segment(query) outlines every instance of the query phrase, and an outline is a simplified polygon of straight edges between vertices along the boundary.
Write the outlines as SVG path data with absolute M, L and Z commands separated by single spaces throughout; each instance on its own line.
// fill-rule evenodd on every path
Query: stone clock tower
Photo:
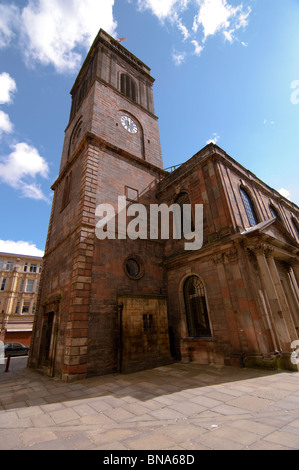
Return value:
M 116 235 L 115 240 L 98 240 L 95 234 L 97 205 L 108 203 L 117 208 L 118 196 L 125 196 L 128 204 L 138 202 L 146 205 L 155 202 L 155 184 L 166 174 L 163 170 L 158 124 L 153 101 L 153 81 L 149 68 L 101 29 L 90 50 L 71 91 L 72 103 L 69 123 L 66 129 L 59 176 L 53 185 L 54 197 L 46 245 L 43 271 L 29 363 L 30 367 L 42 369 L 50 375 L 70 380 L 114 372 L 127 372 L 170 362 L 165 283 L 162 266 L 163 246 L 159 241 L 125 239 Z

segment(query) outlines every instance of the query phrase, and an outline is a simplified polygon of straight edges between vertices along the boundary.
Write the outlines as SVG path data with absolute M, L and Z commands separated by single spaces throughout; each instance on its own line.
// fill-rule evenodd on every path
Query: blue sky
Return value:
M 127 37 L 122 44 L 149 66 L 156 81 L 154 85 L 155 108 L 159 121 L 164 168 L 184 162 L 205 146 L 207 142 L 214 141 L 232 157 L 272 187 L 299 204 L 299 27 L 299 0 L 151 0 L 0 0 L 0 180 L 1 212 L 0 251 L 36 254 L 42 254 L 45 244 L 53 194 L 50 188 L 58 175 L 65 128 L 68 122 L 70 107 L 70 90 L 91 44 L 100 27 L 116 38 Z

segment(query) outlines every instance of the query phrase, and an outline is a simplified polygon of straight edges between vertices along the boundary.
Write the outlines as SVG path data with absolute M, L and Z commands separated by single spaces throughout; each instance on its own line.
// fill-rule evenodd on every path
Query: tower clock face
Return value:
M 125 129 L 129 132 L 133 134 L 137 133 L 138 129 L 137 126 L 131 118 L 127 116 L 122 116 L 121 118 L 121 122 Z

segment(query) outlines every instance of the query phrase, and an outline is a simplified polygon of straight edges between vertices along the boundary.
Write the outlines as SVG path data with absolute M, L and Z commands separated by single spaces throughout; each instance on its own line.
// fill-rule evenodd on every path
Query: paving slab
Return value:
M 4 372 L 5 366 L 0 365 L 0 450 L 109 450 L 113 451 L 160 450 L 196 451 L 211 450 L 299 450 L 299 374 L 294 372 L 268 371 L 220 366 L 176 363 L 170 365 L 126 375 L 115 374 L 103 377 L 94 377 L 74 383 L 61 382 L 57 379 L 44 376 L 26 367 L 26 358 L 12 358 L 9 374 Z

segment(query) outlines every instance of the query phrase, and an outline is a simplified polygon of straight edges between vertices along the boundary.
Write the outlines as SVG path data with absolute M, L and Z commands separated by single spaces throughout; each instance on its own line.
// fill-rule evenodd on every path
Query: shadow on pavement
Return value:
M 206 387 L 232 383 L 239 381 L 246 386 L 245 380 L 268 378 L 274 375 L 282 374 L 285 372 L 230 367 L 226 366 L 205 366 L 192 363 L 185 364 L 180 362 L 165 366 L 126 375 L 118 374 L 89 378 L 77 382 L 67 383 L 43 375 L 27 368 L 27 357 L 11 357 L 9 372 L 5 372 L 5 364 L 0 364 L 0 408 L 9 409 L 31 406 L 36 406 L 78 400 L 102 398 L 111 398 L 120 399 L 127 397 L 141 402 L 176 393 L 186 392 L 186 400 L 194 388 L 198 391 L 202 388 L 207 392 Z

